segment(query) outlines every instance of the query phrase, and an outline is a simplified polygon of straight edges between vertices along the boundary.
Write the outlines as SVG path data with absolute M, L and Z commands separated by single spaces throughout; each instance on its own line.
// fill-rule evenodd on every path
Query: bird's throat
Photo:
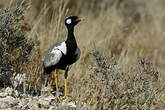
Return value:
M 68 35 L 71 34 L 75 33 L 74 32 L 74 27 L 72 26 L 68 27 L 67 26 L 68 34 Z
M 74 28 L 72 27 L 67 28 L 68 30 L 68 34 L 66 42 L 67 47 L 68 51 L 73 52 L 75 51 L 77 47 L 77 43 L 74 35 Z
M 69 40 L 73 42 L 77 42 L 76 41 L 74 34 L 74 27 L 67 27 L 68 33 L 67 40 Z

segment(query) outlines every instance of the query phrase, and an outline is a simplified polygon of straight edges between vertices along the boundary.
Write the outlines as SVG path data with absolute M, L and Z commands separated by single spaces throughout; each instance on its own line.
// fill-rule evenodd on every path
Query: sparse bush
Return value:
M 1 9 L 0 12 L 0 59 L 0 76 L 1 87 L 4 86 L 14 86 L 17 88 L 18 85 L 15 85 L 13 84 L 14 78 L 18 74 L 26 74 L 26 77 L 30 77 L 31 81 L 27 79 L 26 81 L 34 84 L 35 83 L 31 80 L 36 81 L 35 76 L 37 74 L 39 74 L 42 69 L 36 70 L 37 69 L 41 66 L 39 62 L 40 60 L 40 55 L 37 41 L 36 41 L 33 39 L 28 38 L 26 33 L 25 26 L 27 26 L 23 24 L 24 14 L 24 9 L 18 8 L 13 8 L 9 9 Z M 29 84 L 28 82 L 28 86 L 29 88 Z M 22 79 L 17 79 L 20 80 Z
M 94 50 L 91 55 L 92 55 L 89 60 L 91 60 L 91 64 L 89 66 L 87 73 L 82 77 L 78 87 L 77 86 L 78 91 L 77 100 L 79 100 L 78 104 L 80 108 L 95 110 L 97 109 L 102 110 L 111 110 L 118 109 L 116 110 L 125 109 L 141 109 L 145 108 L 149 110 L 151 109 L 155 109 L 155 105 L 157 99 L 157 95 L 160 95 L 160 92 L 163 92 L 164 88 L 161 87 L 161 82 L 158 81 L 159 72 L 154 68 L 150 62 L 146 60 L 140 59 L 136 61 L 136 65 L 132 65 L 132 69 L 128 71 L 132 74 L 126 73 L 122 70 L 121 63 L 118 57 L 115 57 L 109 58 L 102 55 L 96 50 Z

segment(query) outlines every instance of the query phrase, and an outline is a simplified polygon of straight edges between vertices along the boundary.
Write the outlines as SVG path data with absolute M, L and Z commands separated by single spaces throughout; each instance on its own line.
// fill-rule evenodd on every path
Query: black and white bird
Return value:
M 66 79 L 64 81 L 65 85 L 64 84 L 65 88 L 64 96 L 66 99 L 67 95 L 67 78 L 68 74 L 69 66 L 76 62 L 80 57 L 80 55 L 81 53 L 79 48 L 78 47 L 74 34 L 74 26 L 78 24 L 81 20 L 79 17 L 75 16 L 67 16 L 65 20 L 65 25 L 67 29 L 68 33 L 67 38 L 66 40 L 60 43 L 58 43 L 54 45 L 50 48 L 49 49 L 46 54 L 45 57 L 43 64 L 44 66 L 44 73 L 49 74 L 51 74 L 54 70 L 55 72 L 53 73 L 56 81 L 56 93 L 58 93 L 58 69 L 65 70 L 64 78 Z

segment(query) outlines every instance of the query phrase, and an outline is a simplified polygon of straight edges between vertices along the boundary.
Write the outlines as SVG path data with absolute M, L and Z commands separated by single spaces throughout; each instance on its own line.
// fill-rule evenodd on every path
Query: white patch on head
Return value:
M 67 19 L 66 22 L 67 24 L 71 24 L 72 20 L 71 19 Z

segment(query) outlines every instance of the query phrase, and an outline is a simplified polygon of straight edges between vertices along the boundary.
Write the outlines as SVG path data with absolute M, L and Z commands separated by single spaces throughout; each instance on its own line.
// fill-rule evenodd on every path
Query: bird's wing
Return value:
M 55 46 L 54 45 L 54 49 L 59 49 L 65 56 L 67 53 L 67 49 L 66 44 L 67 43 L 63 42 L 61 43 L 60 43 Z
M 58 49 L 54 49 L 56 48 L 52 49 L 53 50 L 49 52 L 46 56 L 44 61 L 44 65 L 45 67 L 49 67 L 53 65 L 56 65 L 60 60 L 62 56 L 62 52 Z
M 45 67 L 49 67 L 53 65 L 56 65 L 60 60 L 63 54 L 66 55 L 67 54 L 67 50 L 66 43 L 65 42 L 61 42 L 61 43 L 56 44 L 51 47 L 48 51 L 46 57 L 45 55 L 44 64 Z

